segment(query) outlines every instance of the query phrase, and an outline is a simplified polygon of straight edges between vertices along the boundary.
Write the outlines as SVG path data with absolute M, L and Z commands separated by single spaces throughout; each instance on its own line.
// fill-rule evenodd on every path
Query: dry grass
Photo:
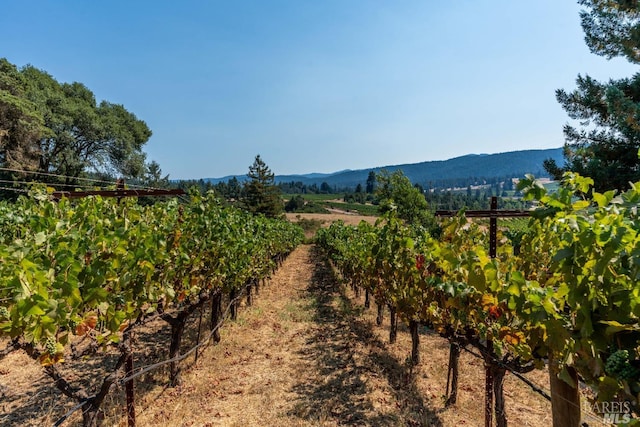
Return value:
M 371 223 L 375 223 L 377 217 L 373 216 L 369 216 L 346 213 L 335 212 L 330 214 L 314 213 L 287 213 L 286 216 L 289 221 L 296 222 L 300 218 L 313 220 L 317 220 L 328 226 L 330 223 L 341 220 L 348 225 L 357 225 L 363 220 Z
M 374 224 L 378 218 L 374 216 L 369 216 L 359 215 L 337 210 L 332 210 L 332 213 L 286 213 L 286 218 L 291 222 L 301 224 L 305 230 L 305 238 L 309 241 L 314 237 L 317 230 L 321 227 L 327 227 L 332 223 L 340 220 L 341 221 L 348 225 L 358 225 L 361 221 L 365 221 Z
M 51 383 L 39 366 L 24 353 L 15 352 L 10 354 L 0 361 L 0 425 L 37 425 L 42 420 L 47 420 L 50 424 L 59 402 L 59 393 L 51 387 Z M 37 417 L 32 416 L 37 413 Z
M 241 308 L 237 322 L 226 323 L 221 332 L 222 342 L 204 349 L 196 364 L 190 358 L 185 365 L 182 387 L 168 388 L 165 372 L 150 375 L 137 383 L 137 420 L 139 426 L 326 426 L 350 425 L 373 426 L 483 426 L 484 364 L 466 353 L 461 355 L 458 403 L 449 409 L 444 407 L 448 352 L 447 342 L 426 330 L 421 330 L 422 363 L 412 370 L 408 362 L 411 345 L 407 327 L 401 326 L 396 344 L 388 345 L 388 317 L 381 327 L 375 325 L 375 309 L 363 310 L 362 299 L 355 298 L 351 290 L 338 283 L 332 272 L 311 246 L 305 245 L 295 250 L 266 287 L 262 287 L 252 306 Z M 19 359 L 19 354 L 0 361 L 1 424 L 11 412 L 20 411 L 22 423 L 9 425 L 27 425 L 50 424 L 54 414 L 64 413 L 61 401 L 32 361 Z M 507 376 L 505 388 L 509 423 L 515 426 L 551 426 L 550 404 L 512 376 Z M 122 414 L 122 390 L 116 390 L 107 408 L 106 425 L 125 426 L 126 421 Z M 528 376 L 546 389 L 548 382 L 545 372 L 535 372 Z M 148 350 L 141 337 L 137 348 Z M 66 425 L 79 425 L 78 416 Z

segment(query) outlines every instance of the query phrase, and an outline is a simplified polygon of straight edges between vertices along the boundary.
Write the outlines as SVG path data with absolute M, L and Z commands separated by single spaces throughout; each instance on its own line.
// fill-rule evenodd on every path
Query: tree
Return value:
M 394 208 L 397 212 L 398 217 L 412 224 L 421 225 L 433 231 L 436 227 L 435 219 L 428 209 L 428 205 L 424 194 L 419 187 L 413 186 L 411 182 L 400 169 L 390 173 L 383 169 L 376 177 L 378 185 L 376 191 L 376 196 L 379 202 L 379 209 L 382 214 Z
M 291 198 L 285 205 L 285 211 L 288 212 L 295 212 L 299 210 L 304 208 L 305 204 L 305 201 L 302 195 L 295 195 L 291 197 Z
M 146 170 L 145 155 L 142 151 L 143 146 L 151 136 L 151 132 L 145 123 L 121 106 L 104 101 L 97 105 L 94 94 L 82 83 L 59 83 L 50 74 L 31 66 L 26 66 L 18 72 L 24 84 L 24 89 L 19 96 L 26 103 L 35 106 L 35 110 L 43 125 L 43 131 L 38 133 L 36 150 L 39 171 L 67 176 L 66 183 L 73 183 L 83 172 L 93 172 L 107 174 L 118 174 L 126 178 L 142 178 Z
M 370 171 L 366 182 L 366 187 L 365 191 L 369 194 L 373 194 L 376 188 L 376 174 L 374 171 Z
M 567 124 L 564 129 L 566 142 L 564 147 L 565 165 L 561 168 L 552 160 L 545 161 L 544 167 L 554 178 L 559 179 L 565 171 L 571 170 L 594 179 L 594 188 L 600 192 L 612 189 L 625 190 L 631 183 L 640 179 L 640 161 L 637 154 L 640 147 L 640 73 L 633 77 L 601 83 L 588 76 L 578 76 L 576 89 L 572 92 L 561 90 L 556 91 L 556 98 L 571 118 L 580 121 L 581 129 Z M 580 4 L 589 9 L 581 12 L 581 21 L 587 45 L 593 53 L 610 58 L 621 56 L 635 64 L 640 63 L 640 6 L 637 1 L 621 0 L 579 0 Z
M 241 198 L 242 188 L 241 184 L 240 183 L 236 177 L 234 175 L 227 183 L 227 198 L 231 200 L 237 200 Z
M 328 194 L 332 193 L 332 189 L 330 185 L 326 182 L 322 182 L 320 186 L 320 192 L 324 194 Z
M 581 24 L 585 34 L 585 40 L 592 53 L 604 56 L 609 59 L 619 56 L 623 56 L 633 63 L 640 64 L 640 23 L 639 19 L 640 7 L 637 0 L 579 0 L 578 3 L 591 9 L 581 12 Z
M 280 190 L 275 184 L 274 175 L 258 154 L 250 167 L 247 175 L 249 179 L 244 186 L 244 192 L 243 206 L 251 212 L 258 214 L 263 214 L 268 217 L 278 217 L 282 214 L 283 206 Z
M 4 58 L 0 58 L 0 167 L 15 169 L 36 170 L 38 166 L 38 141 L 45 132 L 44 120 L 37 110 L 36 105 L 25 98 L 26 82 L 24 78 L 16 67 Z
M 169 185 L 169 175 L 162 176 L 162 171 L 159 164 L 155 160 L 146 165 L 146 169 L 143 181 L 144 185 L 151 187 L 158 188 L 167 188 Z

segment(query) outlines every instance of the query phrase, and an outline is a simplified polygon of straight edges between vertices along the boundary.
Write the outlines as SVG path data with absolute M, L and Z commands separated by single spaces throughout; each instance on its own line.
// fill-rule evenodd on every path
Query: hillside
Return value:
M 335 188 L 354 187 L 358 184 L 364 184 L 371 171 L 378 172 L 385 169 L 391 172 L 400 169 L 411 181 L 427 187 L 456 185 L 457 181 L 475 178 L 479 181 L 508 177 L 521 177 L 528 173 L 541 177 L 548 176 L 542 165 L 545 159 L 552 158 L 559 164 L 564 164 L 562 148 L 541 150 L 525 150 L 493 154 L 471 154 L 442 161 L 428 161 L 412 164 L 382 166 L 359 170 L 347 170 L 329 174 L 277 175 L 276 182 L 301 182 L 306 185 L 319 185 L 325 182 Z M 230 180 L 232 176 L 220 178 L 207 178 L 204 180 L 214 183 Z M 235 177 L 241 181 L 245 179 L 245 175 Z

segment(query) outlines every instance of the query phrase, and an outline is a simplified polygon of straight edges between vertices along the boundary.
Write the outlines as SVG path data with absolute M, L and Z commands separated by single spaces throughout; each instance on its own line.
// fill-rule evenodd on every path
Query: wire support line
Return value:
M 0 186 L 0 190 L 16 192 L 23 193 L 29 193 L 29 190 L 18 188 L 6 187 Z
M 110 186 L 118 184 L 114 181 L 104 180 L 92 178 L 75 177 L 66 175 L 56 174 L 44 172 L 32 171 L 18 169 L 12 168 L 8 168 L 0 167 L 0 171 L 3 171 L 19 173 L 39 175 L 58 178 L 62 178 L 67 179 L 67 178 L 74 179 L 80 181 L 92 182 L 105 184 Z M 153 187 L 148 186 L 133 184 L 127 184 L 127 186 L 132 187 L 138 187 L 142 189 L 160 189 Z
M 526 384 L 536 392 L 542 396 L 549 401 L 551 401 L 551 396 L 543 389 L 534 383 L 529 380 L 521 374 L 512 370 L 507 365 L 503 363 L 499 360 L 493 357 L 490 357 L 493 363 L 510 372 L 515 376 Z M 465 346 L 461 346 L 461 348 L 470 354 L 480 359 L 485 359 L 483 355 L 474 352 L 469 349 Z
M 140 197 L 149 196 L 175 196 L 185 194 L 184 190 L 180 189 L 119 189 L 113 190 L 95 189 L 95 187 L 89 187 L 85 190 L 64 190 L 54 191 L 52 194 L 54 198 L 62 198 L 60 197 L 75 198 L 96 195 L 107 197 L 113 197 L 136 196 Z M 37 184 L 49 185 L 45 183 L 40 183 L 29 181 L 13 181 L 0 179 L 0 183 L 31 185 L 39 185 Z M 55 186 L 71 187 L 77 189 L 79 186 L 71 184 L 55 184 Z M 20 190 L 29 193 L 25 188 Z M 11 191 L 18 191 L 15 188 Z
M 61 426 L 63 422 L 67 420 L 73 413 L 80 409 L 87 403 L 88 403 L 91 398 L 87 398 L 83 400 L 83 401 L 72 408 L 55 422 L 52 426 L 53 427 L 57 427 Z
M 592 414 L 584 412 L 582 407 L 560 395 L 551 392 L 551 390 L 547 391 L 542 387 L 529 380 L 521 374 L 512 370 L 506 365 L 499 360 L 491 356 L 490 357 L 492 362 L 513 374 L 517 378 L 529 386 L 534 391 L 542 396 L 550 402 L 551 402 L 552 396 L 559 398 L 572 406 L 580 409 L 581 416 L 586 416 L 595 422 L 602 423 L 602 419 Z M 474 352 L 463 346 L 462 349 L 479 359 L 485 359 L 483 355 Z
M 174 196 L 180 194 L 184 194 L 184 190 L 180 189 L 159 189 L 155 190 L 137 189 L 120 189 L 116 190 L 99 190 L 77 191 L 54 191 L 51 195 L 54 199 L 59 199 L 63 197 L 70 198 L 80 198 L 88 196 L 117 197 L 133 197 L 156 196 Z
M 82 185 L 71 184 L 55 183 L 56 184 L 33 181 L 26 181 L 10 180 L 6 180 L 0 179 L 0 183 L 10 184 L 33 185 L 42 185 L 59 187 L 80 188 L 96 188 L 96 186 L 88 185 L 90 184 Z
M 237 297 L 230 301 L 223 313 L 222 318 L 210 332 L 203 341 L 184 353 L 174 357 L 140 369 L 138 372 L 120 379 L 116 382 L 122 386 L 127 382 L 137 378 L 146 373 L 171 363 L 174 362 L 179 362 L 188 357 L 200 348 L 208 344 L 213 337 L 214 333 L 224 324 L 231 307 L 243 297 L 243 293 L 250 284 L 246 284 Z
M 126 383 L 135 379 L 149 372 L 173 362 L 179 362 L 183 360 L 205 345 L 207 345 L 217 330 L 222 327 L 233 304 L 237 303 L 243 297 L 243 293 L 250 284 L 248 283 L 242 287 L 237 297 L 230 301 L 222 315 L 222 318 L 209 333 L 205 340 L 193 347 L 185 353 L 170 359 L 147 366 L 143 368 L 131 375 L 123 377 L 113 383 L 122 386 Z M 92 399 L 96 397 L 95 395 L 85 399 L 67 412 L 52 425 L 54 427 L 58 427 L 75 412 L 81 408 Z

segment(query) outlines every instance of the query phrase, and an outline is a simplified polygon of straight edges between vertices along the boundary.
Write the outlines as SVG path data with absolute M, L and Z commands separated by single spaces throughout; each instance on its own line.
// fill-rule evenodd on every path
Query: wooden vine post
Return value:
M 389 305 L 390 313 L 390 320 L 389 339 L 389 343 L 392 344 L 396 342 L 397 334 L 397 309 L 395 305 Z
M 494 410 L 493 406 L 494 394 L 494 388 L 493 365 L 490 355 L 485 356 L 485 427 L 491 427 L 493 424 L 492 419 Z M 487 340 L 487 350 L 493 345 L 491 340 Z
M 506 373 L 506 369 L 493 363 L 494 370 L 492 374 L 493 380 L 493 391 L 495 403 L 494 404 L 495 409 L 496 425 L 498 427 L 507 427 L 507 420 L 505 408 L 504 393 L 504 381 Z
M 496 414 L 496 422 L 499 427 L 506 427 L 507 423 L 504 405 L 504 400 L 502 382 L 504 378 L 504 370 L 496 365 L 493 356 L 493 346 L 490 340 L 486 344 L 485 367 L 485 427 L 492 427 L 493 423 L 493 415 Z M 489 252 L 491 258 L 497 257 L 497 219 L 511 217 L 530 217 L 529 211 L 513 210 L 497 210 L 497 197 L 492 196 L 490 202 L 490 210 L 471 210 L 465 212 L 465 216 L 469 218 L 489 218 L 490 222 L 489 235 L 489 239 L 490 243 Z M 436 211 L 435 215 L 439 216 L 450 217 L 458 214 L 454 211 Z M 496 374 L 497 374 L 500 384 L 496 384 Z M 455 392 L 452 389 L 452 396 Z
M 446 394 L 447 398 L 445 406 L 448 407 L 456 403 L 457 399 L 457 394 L 459 371 L 459 359 L 461 351 L 461 347 L 458 343 L 451 341 L 450 343 L 449 358 L 447 379 Z
M 201 333 L 202 320 L 204 308 L 204 305 L 200 307 L 197 331 L 196 341 L 198 346 L 200 345 Z M 197 364 L 199 353 L 199 352 L 196 348 L 195 357 L 195 361 Z
M 552 412 L 553 427 L 577 427 L 581 425 L 581 418 L 580 395 L 578 388 L 578 375 L 574 368 L 570 367 L 565 367 L 567 375 L 574 384 L 570 384 L 563 379 L 558 377 L 561 371 L 557 360 L 550 356 L 548 366 L 549 370 Z
M 130 379 L 125 382 L 126 407 L 127 417 L 127 427 L 135 427 L 136 423 L 135 410 L 135 396 L 134 379 Z M 132 331 L 126 331 L 123 337 L 123 352 L 125 356 L 125 377 L 131 377 L 134 372 L 132 343 L 131 336 Z
M 246 304 L 247 306 L 251 306 L 252 304 L 252 287 L 254 283 L 253 279 L 249 279 L 249 280 L 246 284 L 247 293 L 246 296 Z
M 377 303 L 377 312 L 376 323 L 378 326 L 382 325 L 383 321 L 384 311 L 384 304 L 382 303 Z
M 238 302 L 237 300 L 238 296 L 238 292 L 236 288 L 235 287 L 230 290 L 229 296 L 230 302 L 230 317 L 233 321 L 237 320 L 237 316 Z
M 411 361 L 414 366 L 418 365 L 420 361 L 419 346 L 419 325 L 418 321 L 414 320 L 410 320 L 409 325 L 410 332 L 412 340 L 412 350 Z
M 211 310 L 210 324 L 210 328 L 213 332 L 213 341 L 217 343 L 220 342 L 221 338 L 219 324 L 222 319 L 222 291 L 218 290 L 212 297 Z
M 181 384 L 181 371 L 178 358 L 180 357 L 180 348 L 187 320 L 191 314 L 202 307 L 210 298 L 211 294 L 202 294 L 199 300 L 182 309 L 173 316 L 165 313 L 160 318 L 170 324 L 171 330 L 171 338 L 169 351 L 170 367 L 170 383 L 173 388 Z

